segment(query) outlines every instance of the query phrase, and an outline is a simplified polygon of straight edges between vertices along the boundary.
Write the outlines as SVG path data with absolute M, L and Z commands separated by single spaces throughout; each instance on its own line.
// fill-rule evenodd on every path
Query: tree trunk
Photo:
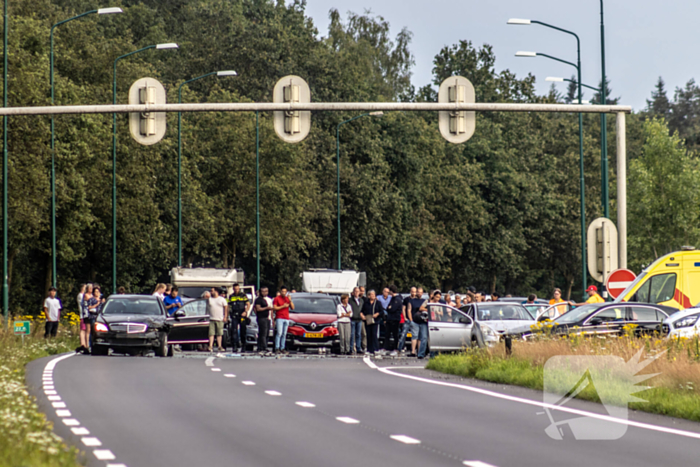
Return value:
M 574 278 L 572 277 L 569 278 L 569 282 L 567 290 L 566 300 L 571 300 L 571 293 L 574 282 Z
M 493 277 L 493 281 L 491 286 L 491 290 L 490 293 L 493 294 L 496 290 L 497 277 L 495 274 Z

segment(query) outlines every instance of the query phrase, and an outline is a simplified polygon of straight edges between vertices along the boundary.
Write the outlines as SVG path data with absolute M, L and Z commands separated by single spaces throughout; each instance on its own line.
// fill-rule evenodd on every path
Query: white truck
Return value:
M 334 295 L 347 294 L 351 294 L 354 287 L 366 286 L 366 273 L 352 270 L 313 269 L 301 273 L 303 291 L 313 293 L 325 293 Z
M 227 292 L 227 296 L 231 294 L 233 290 L 233 283 L 239 283 L 243 289 L 244 281 L 244 271 L 235 269 L 200 268 L 190 268 L 176 267 L 171 270 L 170 275 L 172 284 L 178 287 L 180 296 L 184 298 L 195 299 L 200 298 L 205 291 L 209 290 L 213 287 L 225 288 Z

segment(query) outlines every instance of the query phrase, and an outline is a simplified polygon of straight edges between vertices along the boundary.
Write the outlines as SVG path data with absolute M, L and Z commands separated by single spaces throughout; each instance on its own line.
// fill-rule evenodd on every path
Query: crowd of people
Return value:
M 379 296 L 375 290 L 366 291 L 364 287 L 355 287 L 351 294 L 343 294 L 337 307 L 337 324 L 341 354 L 348 355 L 387 353 L 392 356 L 407 354 L 421 359 L 425 357 L 428 340 L 428 304 L 433 303 L 445 304 L 458 308 L 474 303 L 500 300 L 501 295 L 497 293 L 485 294 L 470 286 L 464 294 L 434 290 L 426 297 L 422 287 L 411 287 L 409 295 L 401 296 L 395 284 L 383 289 Z M 224 323 L 228 323 L 229 340 L 234 352 L 245 352 L 247 328 L 254 312 L 258 327 L 257 353 L 285 353 L 286 334 L 290 324 L 289 312 L 295 308 L 287 286 L 281 286 L 274 298 L 269 297 L 269 288 L 262 287 L 252 304 L 238 284 L 234 284 L 232 293 L 227 298 L 225 288 L 214 287 L 201 295 L 206 301 L 206 313 L 210 317 L 208 351 L 213 352 L 215 343 L 218 351 L 223 352 Z M 80 317 L 80 345 L 76 352 L 89 353 L 95 321 L 106 301 L 98 285 L 81 283 L 77 301 Z M 55 288 L 51 287 L 44 303 L 46 339 L 56 335 L 62 305 Z M 175 285 L 158 283 L 152 295 L 161 299 L 170 317 L 184 304 Z M 554 289 L 550 305 L 567 303 L 576 306 L 588 303 L 599 303 L 605 301 L 597 292 L 596 285 L 587 288 L 588 299 L 583 303 L 565 301 L 559 288 Z M 272 352 L 268 351 L 268 337 L 270 329 L 274 329 L 274 343 Z M 524 305 L 536 303 L 537 296 L 530 293 Z M 380 328 L 384 330 L 384 349 L 379 346 Z M 411 342 L 410 351 L 404 350 L 407 339 Z M 119 287 L 117 294 L 125 293 L 124 287 Z

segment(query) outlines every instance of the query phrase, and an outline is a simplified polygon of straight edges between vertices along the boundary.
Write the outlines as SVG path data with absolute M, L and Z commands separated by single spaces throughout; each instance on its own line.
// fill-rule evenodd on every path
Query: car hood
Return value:
M 337 320 L 337 316 L 332 314 L 306 313 L 290 313 L 290 317 L 291 321 L 299 323 L 308 323 L 315 322 L 319 324 L 328 324 L 333 322 Z
M 511 333 L 516 329 L 523 327 L 529 331 L 531 326 L 537 322 L 533 320 L 490 320 L 488 321 L 481 321 L 479 322 L 481 326 L 487 326 L 497 332 L 502 333 L 506 332 Z
M 165 316 L 149 315 L 132 315 L 126 314 L 108 315 L 100 314 L 99 321 L 107 324 L 116 323 L 126 323 L 130 322 L 135 323 L 143 323 L 152 326 L 162 324 L 165 320 Z

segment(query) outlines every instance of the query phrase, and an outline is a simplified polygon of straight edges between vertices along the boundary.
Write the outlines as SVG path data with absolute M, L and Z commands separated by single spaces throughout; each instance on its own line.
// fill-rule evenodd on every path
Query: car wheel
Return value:
M 168 351 L 167 334 L 165 333 L 161 333 L 160 342 L 158 346 L 154 348 L 156 355 L 160 357 L 164 357 L 168 356 L 169 349 Z
M 93 345 L 93 346 L 91 350 L 91 355 L 96 356 L 104 356 L 108 355 L 109 349 L 109 348 L 110 347 Z

